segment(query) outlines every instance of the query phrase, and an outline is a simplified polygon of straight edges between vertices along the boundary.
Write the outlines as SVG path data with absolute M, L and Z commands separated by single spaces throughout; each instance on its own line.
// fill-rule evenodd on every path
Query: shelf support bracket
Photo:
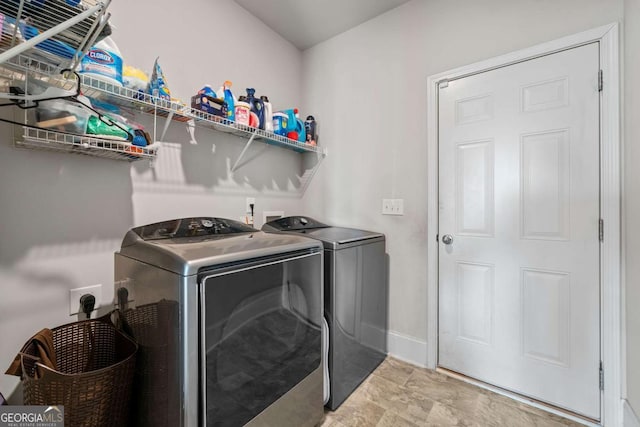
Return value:
M 174 112 L 172 110 L 168 115 L 165 122 L 161 136 L 160 141 L 164 141 L 166 133 L 172 120 L 174 116 Z
M 324 148 L 322 151 L 320 151 L 316 152 L 317 160 L 317 161 L 310 174 L 305 181 L 305 182 L 301 191 L 301 196 L 304 196 L 309 186 L 326 155 L 326 152 Z
M 235 172 L 240 162 L 244 156 L 249 147 L 252 143 L 257 135 L 259 129 L 255 129 L 257 130 L 252 134 L 250 138 L 245 145 L 244 149 L 242 151 L 231 169 L 231 172 Z

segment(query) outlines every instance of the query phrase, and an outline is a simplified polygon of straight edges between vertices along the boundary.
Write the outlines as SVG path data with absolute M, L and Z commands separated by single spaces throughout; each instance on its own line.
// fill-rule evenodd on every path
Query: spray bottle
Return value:
M 232 81 L 225 81 L 224 83 L 217 92 L 218 96 L 222 97 L 227 104 L 227 119 L 235 123 L 235 100 L 230 88 L 232 85 Z

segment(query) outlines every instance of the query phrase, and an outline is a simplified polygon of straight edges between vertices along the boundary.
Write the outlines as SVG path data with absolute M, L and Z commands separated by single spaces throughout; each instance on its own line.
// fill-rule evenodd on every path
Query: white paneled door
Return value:
M 439 365 L 485 382 L 599 420 L 600 416 L 599 364 L 600 360 L 599 176 L 599 44 L 594 43 L 441 84 L 439 100 Z

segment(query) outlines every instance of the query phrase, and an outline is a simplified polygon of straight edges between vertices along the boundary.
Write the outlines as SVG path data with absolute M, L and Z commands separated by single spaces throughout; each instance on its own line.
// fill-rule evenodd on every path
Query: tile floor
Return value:
M 335 412 L 325 411 L 325 419 L 321 427 L 374 427 L 459 426 L 557 427 L 581 425 L 535 408 L 433 371 L 416 367 L 392 358 L 387 358 L 377 369 Z

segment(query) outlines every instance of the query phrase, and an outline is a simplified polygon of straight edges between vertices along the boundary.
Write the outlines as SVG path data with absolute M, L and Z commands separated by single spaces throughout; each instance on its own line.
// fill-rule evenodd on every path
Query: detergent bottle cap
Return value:
M 247 94 L 250 97 L 254 97 L 255 91 L 255 89 L 253 88 L 246 88 Z
M 238 101 L 241 102 L 245 102 L 247 101 L 247 97 L 243 95 L 241 95 L 238 97 Z
M 215 99 L 216 95 L 214 91 L 211 86 L 212 85 L 207 84 L 197 93 L 202 94 L 214 97 Z
M 298 114 L 299 112 L 300 111 L 296 108 L 293 109 L 294 113 L 294 114 Z
M 314 116 L 310 115 L 308 116 L 307 116 L 306 120 L 310 121 L 315 120 Z
M 269 100 L 267 96 L 263 95 L 259 97 L 261 98 L 260 99 L 265 102 L 269 102 Z
M 224 82 L 225 89 L 226 88 L 230 88 L 232 86 L 232 82 L 227 80 L 227 81 Z

